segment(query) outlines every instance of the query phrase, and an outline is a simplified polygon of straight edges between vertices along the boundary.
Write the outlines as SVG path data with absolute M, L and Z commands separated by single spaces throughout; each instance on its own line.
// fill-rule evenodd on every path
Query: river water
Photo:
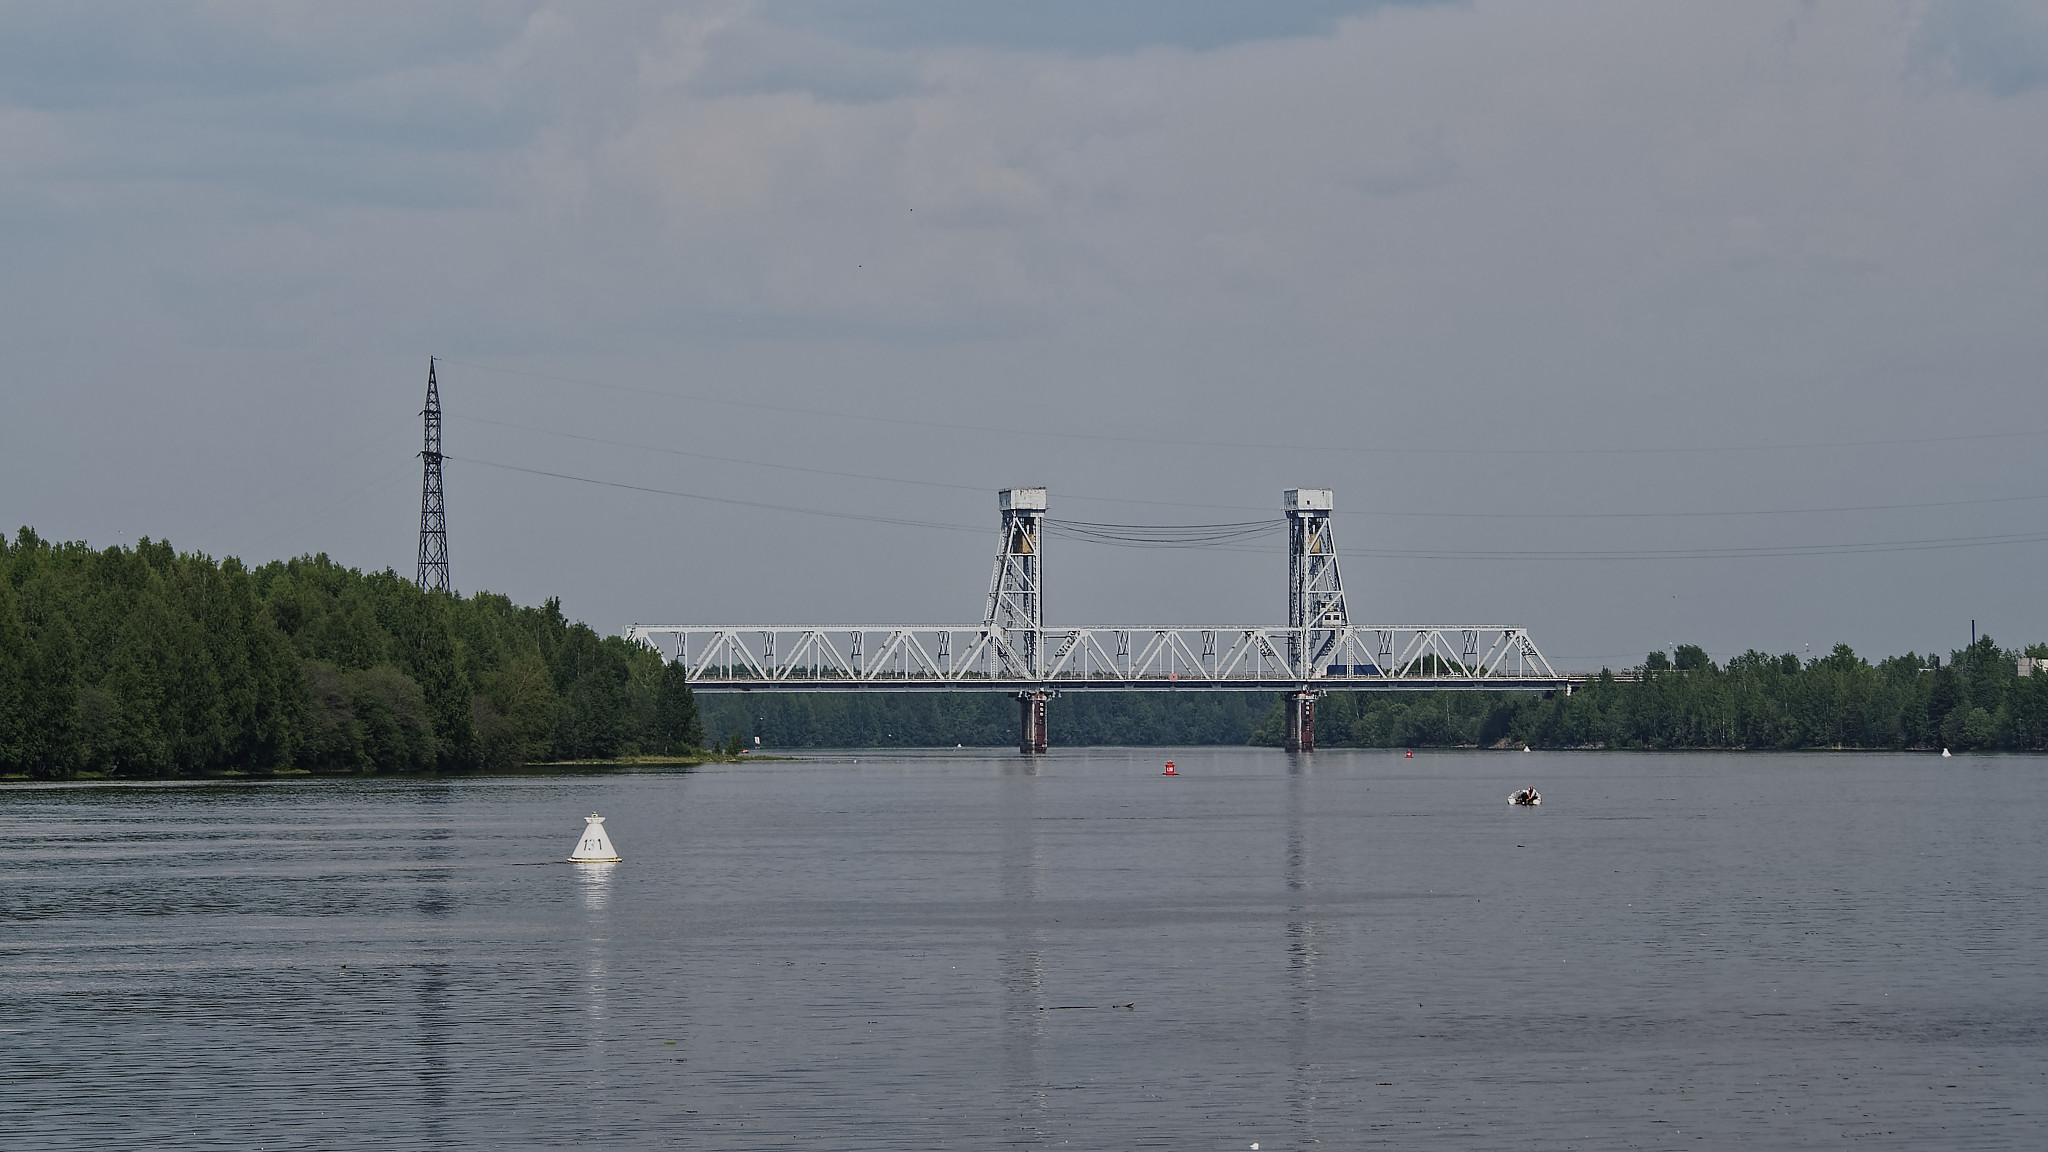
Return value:
M 1207 1148 L 2048 1147 L 2047 758 L 1902 755 L 1678 755 L 1095 750 L 835 755 L 667 772 L 499 779 L 4 787 L 0 806 L 0 1145 L 38 1147 Z M 594 809 L 626 859 L 613 867 L 560 864 Z M 1505 804 L 1524 781 L 1546 795 L 1536 811 Z

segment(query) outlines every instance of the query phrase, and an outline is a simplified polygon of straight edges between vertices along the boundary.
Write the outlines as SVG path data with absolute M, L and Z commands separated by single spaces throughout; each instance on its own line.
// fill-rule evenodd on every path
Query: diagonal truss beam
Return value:
M 1529 689 L 1562 687 L 1583 677 L 1560 675 L 1523 630 L 1507 626 L 1319 626 L 1313 650 L 1303 628 L 1228 626 L 1077 627 L 1034 630 L 1028 647 L 1009 629 L 974 626 L 751 625 L 741 626 L 633 625 L 625 635 L 682 664 L 694 689 L 751 691 L 972 690 L 1151 691 L 1198 689 Z M 1043 669 L 1034 677 L 1019 654 L 1041 652 Z M 1320 651 L 1315 663 L 1303 667 L 1292 653 Z

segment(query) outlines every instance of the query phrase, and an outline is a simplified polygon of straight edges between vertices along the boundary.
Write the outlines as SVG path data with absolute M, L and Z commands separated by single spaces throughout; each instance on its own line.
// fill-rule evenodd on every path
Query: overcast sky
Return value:
M 985 594 L 999 486 L 1047 485 L 1055 517 L 1136 524 L 1275 517 L 1284 487 L 1333 487 L 1355 621 L 1522 624 L 1560 667 L 1624 666 L 1671 642 L 1803 652 L 1845 640 L 1867 654 L 1961 647 L 1972 619 L 2008 645 L 2048 638 L 2048 6 L 2017 2 L 1146 2 L 276 3 L 81 4 L 0 2 L 0 521 L 99 546 L 149 536 L 253 562 L 310 551 L 411 576 L 417 535 L 419 408 L 429 354 L 442 357 L 451 567 L 458 588 L 546 598 L 608 632 L 633 623 L 974 622 Z M 1240 550 L 1137 551 L 1056 540 L 1048 553 L 1050 623 L 1281 623 L 1285 565 L 1279 541 Z M 502 466 L 872 520 L 750 507 L 509 470 Z

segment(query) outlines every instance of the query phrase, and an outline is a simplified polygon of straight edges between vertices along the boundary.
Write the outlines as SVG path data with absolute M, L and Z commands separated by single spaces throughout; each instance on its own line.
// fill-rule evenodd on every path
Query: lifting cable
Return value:
M 1043 522 L 1046 531 L 1054 535 L 1087 542 L 1128 547 L 1163 548 L 1197 548 L 1222 546 L 1281 531 L 1286 525 L 1279 519 L 1215 524 L 1147 525 L 1100 523 L 1049 518 Z

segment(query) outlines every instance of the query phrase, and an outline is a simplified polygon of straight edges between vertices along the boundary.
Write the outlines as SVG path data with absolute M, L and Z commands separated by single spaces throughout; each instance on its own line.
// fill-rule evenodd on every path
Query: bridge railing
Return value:
M 1016 629 L 906 625 L 765 625 L 731 626 L 635 625 L 625 635 L 682 664 L 693 687 L 783 691 L 886 690 L 1170 690 L 1182 688 L 1271 688 L 1312 685 L 1351 689 L 1531 687 L 1563 684 L 1571 678 L 1556 673 L 1523 629 L 1505 626 L 1335 626 L 1331 627 L 1185 626 L 1047 628 L 1032 634 Z

